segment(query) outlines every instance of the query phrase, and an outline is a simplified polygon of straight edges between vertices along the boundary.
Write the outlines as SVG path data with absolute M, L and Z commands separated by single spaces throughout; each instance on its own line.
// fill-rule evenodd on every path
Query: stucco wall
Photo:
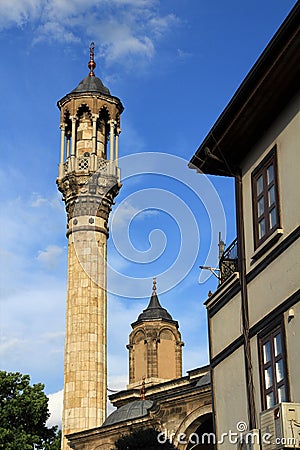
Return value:
M 291 103 L 282 113 L 272 126 L 266 133 L 243 163 L 243 190 L 245 233 L 246 257 L 247 271 L 252 270 L 259 261 L 250 261 L 254 254 L 253 225 L 252 199 L 251 184 L 251 175 L 254 170 L 273 147 L 277 146 L 278 177 L 279 187 L 279 194 L 280 214 L 283 231 L 283 235 L 276 245 L 300 224 L 300 210 L 299 206 L 300 188 L 300 179 L 299 175 L 300 159 L 300 115 L 299 108 L 300 96 L 297 96 Z M 270 249 L 265 255 L 271 251 Z
M 300 272 L 300 239 L 294 243 L 271 263 L 266 267 L 264 271 L 248 284 L 249 314 L 249 319 L 250 327 L 271 311 L 285 300 L 299 288 Z
M 237 432 L 237 424 L 242 421 L 247 422 L 247 406 L 244 363 L 243 348 L 240 347 L 214 369 L 213 379 L 214 385 L 215 410 L 217 411 L 216 423 L 217 433 L 217 439 L 219 440 L 222 434 L 230 431 Z M 220 449 L 224 450 L 228 449 L 232 450 L 233 446 L 229 443 L 226 437 L 224 443 L 217 445 Z
M 238 294 L 233 298 L 221 309 L 215 314 L 211 320 L 211 356 L 214 357 L 221 351 L 225 348 L 233 341 L 240 336 L 241 332 L 241 314 L 240 295 Z

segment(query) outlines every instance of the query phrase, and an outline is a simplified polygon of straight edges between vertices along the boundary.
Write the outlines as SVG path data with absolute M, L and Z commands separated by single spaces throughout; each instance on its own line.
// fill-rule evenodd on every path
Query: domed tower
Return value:
M 182 346 L 184 345 L 181 339 L 178 322 L 173 319 L 166 309 L 161 306 L 156 291 L 156 280 L 154 277 L 152 295 L 148 306 L 139 316 L 136 322 L 131 325 L 133 329 L 129 337 L 129 343 L 127 347 L 129 350 L 129 388 L 142 385 L 143 379 L 147 385 L 182 377 Z
M 124 108 L 120 100 L 112 95 L 99 78 L 95 77 L 94 44 L 90 46 L 89 75 L 80 82 L 78 87 L 58 101 L 60 112 L 61 144 L 59 170 L 57 181 L 58 189 L 62 192 L 67 214 L 68 260 L 68 274 L 64 376 L 63 435 L 99 426 L 104 422 L 106 415 L 107 383 L 106 334 L 107 301 L 106 282 L 106 258 L 108 231 L 108 219 L 114 199 L 120 188 L 120 181 L 118 163 L 118 138 L 120 131 L 120 116 Z M 61 448 L 69 449 L 65 437 Z

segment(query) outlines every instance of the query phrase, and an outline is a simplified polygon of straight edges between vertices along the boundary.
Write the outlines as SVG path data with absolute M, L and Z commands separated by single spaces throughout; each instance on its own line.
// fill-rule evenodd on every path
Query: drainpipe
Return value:
M 246 277 L 246 267 L 245 244 L 244 226 L 243 203 L 242 177 L 240 169 L 235 176 L 236 209 L 237 207 L 236 215 L 237 233 L 238 255 L 239 275 L 240 279 L 241 293 L 242 321 L 244 344 L 244 352 L 245 368 L 247 387 L 248 413 L 249 429 L 251 430 L 257 428 L 255 406 L 254 389 L 252 365 L 249 331 L 249 320 L 248 297 Z

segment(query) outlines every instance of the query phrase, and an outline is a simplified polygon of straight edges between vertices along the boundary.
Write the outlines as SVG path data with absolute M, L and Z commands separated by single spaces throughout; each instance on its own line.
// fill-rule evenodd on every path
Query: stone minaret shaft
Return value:
M 62 449 L 69 449 L 65 436 L 74 432 L 99 426 L 104 422 L 106 414 L 107 382 L 106 337 L 107 298 L 106 287 L 106 253 L 108 233 L 108 218 L 115 197 L 118 193 L 120 186 L 118 163 L 118 138 L 120 131 L 120 115 L 124 109 L 118 98 L 111 96 L 110 92 L 94 74 L 95 67 L 93 46 L 91 46 L 89 67 L 90 73 L 74 90 L 59 101 L 61 137 L 61 147 L 58 180 L 58 189 L 62 192 L 67 213 L 68 261 L 68 275 L 64 377 L 63 434 Z

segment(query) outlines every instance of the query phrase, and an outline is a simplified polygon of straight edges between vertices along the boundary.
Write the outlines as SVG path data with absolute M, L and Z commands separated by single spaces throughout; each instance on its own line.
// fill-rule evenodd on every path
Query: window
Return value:
M 278 188 L 277 174 L 276 153 L 276 146 L 272 150 L 253 173 L 252 178 L 253 213 L 254 231 L 254 237 L 255 249 L 270 236 L 275 229 L 279 227 L 279 211 Z
M 262 397 L 263 409 L 269 409 L 274 405 L 281 402 L 287 401 L 287 388 L 286 369 L 285 350 L 284 348 L 283 329 L 281 325 L 279 325 L 269 333 L 260 339 L 260 349 Z

